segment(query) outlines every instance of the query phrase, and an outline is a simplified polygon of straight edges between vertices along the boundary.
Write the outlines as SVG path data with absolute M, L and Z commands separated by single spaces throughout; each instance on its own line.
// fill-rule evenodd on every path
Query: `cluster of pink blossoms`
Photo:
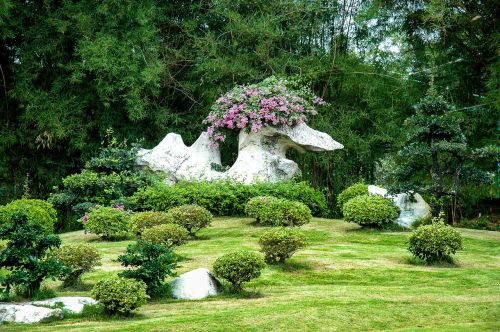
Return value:
M 286 87 L 285 82 L 272 77 L 257 85 L 239 86 L 217 99 L 204 123 L 208 124 L 207 133 L 211 141 L 212 146 L 217 146 L 219 142 L 224 142 L 225 136 L 222 130 L 239 130 L 243 129 L 257 133 L 263 126 L 279 126 L 286 129 L 306 121 L 308 115 L 317 114 L 313 105 L 325 105 L 323 99 L 310 93 L 299 93 Z

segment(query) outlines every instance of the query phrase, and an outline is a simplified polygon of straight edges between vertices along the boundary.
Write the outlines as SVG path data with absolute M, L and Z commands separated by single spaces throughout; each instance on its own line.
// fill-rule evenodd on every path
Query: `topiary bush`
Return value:
M 261 256 L 255 253 L 242 250 L 244 251 L 237 251 L 228 253 L 216 259 L 213 265 L 213 270 L 215 275 L 230 282 L 236 291 L 241 291 L 243 283 L 250 281 L 252 279 L 259 277 L 265 266 L 265 262 Z
M 81 274 L 92 271 L 96 266 L 101 265 L 99 252 L 94 246 L 83 243 L 77 244 L 67 244 L 62 246 L 54 252 L 54 257 L 72 271 L 69 274 L 63 278 L 62 277 L 64 287 L 69 287 L 77 285 L 80 282 Z
M 179 225 L 175 224 L 161 224 L 144 230 L 141 236 L 141 240 L 147 242 L 155 243 L 164 245 L 167 247 L 179 246 L 185 243 L 189 237 L 189 232 L 183 227 Z
M 40 224 L 46 232 L 47 234 L 54 233 L 54 226 L 57 221 L 57 212 L 52 205 L 46 201 L 37 199 L 18 199 L 20 200 L 15 200 L 3 206 L 0 206 L 0 224 L 11 223 L 12 219 L 9 217 L 14 213 L 24 213 L 30 220 L 30 222 Z
M 134 213 L 130 216 L 129 225 L 129 231 L 134 234 L 139 235 L 147 228 L 148 228 L 162 224 L 167 224 L 172 222 L 171 216 L 165 212 L 149 211 L 144 212 L 138 212 Z
M 305 237 L 302 233 L 295 229 L 285 228 L 277 228 L 266 231 L 260 238 L 259 243 L 262 251 L 265 255 L 265 261 L 270 264 L 278 263 L 282 263 L 289 258 L 298 250 L 306 246 Z
M 284 199 L 278 199 L 274 200 L 271 200 L 264 204 L 263 205 L 258 215 L 260 224 L 268 226 L 300 226 L 310 222 L 312 219 L 312 214 L 308 207 L 304 204 L 299 202 L 291 201 Z
M 269 202 L 277 200 L 277 198 L 272 196 L 256 196 L 258 197 L 251 198 L 248 202 L 245 207 L 245 214 L 250 217 L 255 218 L 258 222 L 259 220 L 259 216 L 261 211 L 265 205 L 271 203 Z
M 125 236 L 128 231 L 128 217 L 122 208 L 104 207 L 100 206 L 95 208 L 82 218 L 82 221 L 84 225 L 84 229 L 88 232 L 98 235 L 104 239 L 111 239 Z
M 337 206 L 339 210 L 343 213 L 343 207 L 346 202 L 355 197 L 363 195 L 368 195 L 368 185 L 367 185 L 363 183 L 356 183 L 346 189 L 340 193 L 337 197 Z
M 206 209 L 202 207 L 195 205 L 183 205 L 172 209 L 168 211 L 168 213 L 173 223 L 177 224 L 185 228 L 189 233 L 192 236 L 201 229 L 209 226 L 212 222 L 213 218 L 212 214 Z
M 348 222 L 353 222 L 363 226 L 370 226 L 379 227 L 393 223 L 398 218 L 399 212 L 399 208 L 395 206 L 392 201 L 378 195 L 363 195 L 353 198 L 344 204 L 344 220 Z
M 409 238 L 409 246 L 408 250 L 416 257 L 430 263 L 442 260 L 451 260 L 451 256 L 455 254 L 458 250 L 462 249 L 462 236 L 457 230 L 441 221 L 437 221 L 429 225 L 424 225 L 419 227 L 413 231 Z
M 142 281 L 125 278 L 115 278 L 111 279 L 98 281 L 94 286 L 91 292 L 93 298 L 98 301 L 100 305 L 102 305 L 107 313 L 128 315 L 134 310 L 146 303 L 149 298 L 146 292 L 146 284 Z
M 145 242 L 140 242 L 134 245 L 129 245 L 125 254 L 118 257 L 118 261 L 125 267 L 131 268 L 118 274 L 127 278 L 131 278 L 143 281 L 147 286 L 147 291 L 148 295 L 160 295 L 164 291 L 163 282 L 166 276 L 174 276 L 173 270 L 176 266 L 176 260 L 171 250 L 163 245 L 155 243 Z
M 324 192 L 311 187 L 307 182 L 284 181 L 275 183 L 261 182 L 249 185 L 228 181 L 202 181 L 190 182 L 182 181 L 173 185 L 157 184 L 138 191 L 131 199 L 133 205 L 143 210 L 167 211 L 174 207 L 187 204 L 194 204 L 204 207 L 216 216 L 240 216 L 245 214 L 245 206 L 251 198 L 259 196 L 272 196 L 301 202 L 307 205 L 315 216 L 327 217 L 330 213 Z

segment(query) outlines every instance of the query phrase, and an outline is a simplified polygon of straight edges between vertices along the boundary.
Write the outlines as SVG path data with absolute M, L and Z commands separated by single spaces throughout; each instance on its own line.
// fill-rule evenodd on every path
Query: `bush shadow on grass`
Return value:
M 189 241 L 198 241 L 209 240 L 210 238 L 211 237 L 206 234 L 202 235 L 196 235 L 196 234 L 189 237 Z
M 447 257 L 440 260 L 429 262 L 426 261 L 413 256 L 407 256 L 402 259 L 403 263 L 416 266 L 423 266 L 441 268 L 458 268 L 461 266 L 451 257 Z
M 272 269 L 273 269 L 284 272 L 310 271 L 315 269 L 314 268 L 314 264 L 309 262 L 300 262 L 292 260 L 288 260 L 283 263 L 268 264 L 268 266 Z
M 91 321 L 97 321 L 128 320 L 145 319 L 146 315 L 135 312 L 131 312 L 131 313 L 127 315 L 117 314 L 112 314 L 105 311 L 101 305 L 97 304 L 98 305 L 85 305 L 81 313 L 75 313 L 65 310 L 64 311 L 64 319 L 86 320 Z
M 380 227 L 374 226 L 364 225 L 366 226 L 360 226 L 357 228 L 352 228 L 344 230 L 348 233 L 350 232 L 357 233 L 373 233 L 394 232 L 411 232 L 412 230 L 408 228 L 399 225 L 395 223 L 387 225 L 385 225 Z
M 83 281 L 80 281 L 73 285 L 64 285 L 64 283 L 58 286 L 58 290 L 61 291 L 73 291 L 77 292 L 84 291 L 89 291 L 92 289 L 93 285 L 93 284 L 84 283 Z

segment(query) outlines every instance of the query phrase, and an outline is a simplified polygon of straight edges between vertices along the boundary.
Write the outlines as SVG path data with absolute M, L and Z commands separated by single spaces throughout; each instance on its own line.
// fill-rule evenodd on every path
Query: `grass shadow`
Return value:
M 290 260 L 292 261 L 285 261 L 284 263 L 280 263 L 268 265 L 273 269 L 275 269 L 279 271 L 286 272 L 308 271 L 314 270 L 314 264 L 309 262 L 301 262 Z
M 403 263 L 411 265 L 419 266 L 423 266 L 439 268 L 457 268 L 461 266 L 451 257 L 444 258 L 440 260 L 431 262 L 426 261 L 413 256 L 407 256 L 403 258 Z

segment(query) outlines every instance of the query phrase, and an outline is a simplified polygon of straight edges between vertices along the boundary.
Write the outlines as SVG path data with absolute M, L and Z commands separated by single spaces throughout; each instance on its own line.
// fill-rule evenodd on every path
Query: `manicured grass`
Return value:
M 140 308 L 132 318 L 110 319 L 71 318 L 47 324 L 2 326 L 2 330 L 48 331 L 61 330 L 94 331 L 190 331 L 283 330 L 366 331 L 370 330 L 427 331 L 500 331 L 500 233 L 494 232 L 460 229 L 464 237 L 464 250 L 456 254 L 455 265 L 426 266 L 413 263 L 406 244 L 408 233 L 389 233 L 360 229 L 355 225 L 338 220 L 316 219 L 310 224 L 302 227 L 310 245 L 299 252 L 285 265 L 266 268 L 262 276 L 246 285 L 249 294 L 244 296 L 224 295 L 198 301 L 186 301 L 167 299 L 155 300 Z M 176 251 L 184 258 L 176 272 L 181 273 L 200 267 L 210 267 L 216 258 L 227 251 L 244 248 L 258 251 L 257 239 L 266 228 L 254 225 L 251 219 L 233 218 L 215 219 L 213 226 L 200 232 L 201 239 L 191 241 Z M 75 232 L 61 235 L 64 242 L 88 241 L 96 245 L 103 255 L 103 266 L 83 278 L 87 286 L 81 290 L 59 291 L 59 295 L 87 295 L 92 284 L 98 280 L 116 274 L 121 268 L 116 259 L 132 241 L 100 242 L 94 236 Z M 52 282 L 50 287 L 58 287 L 60 283 Z

